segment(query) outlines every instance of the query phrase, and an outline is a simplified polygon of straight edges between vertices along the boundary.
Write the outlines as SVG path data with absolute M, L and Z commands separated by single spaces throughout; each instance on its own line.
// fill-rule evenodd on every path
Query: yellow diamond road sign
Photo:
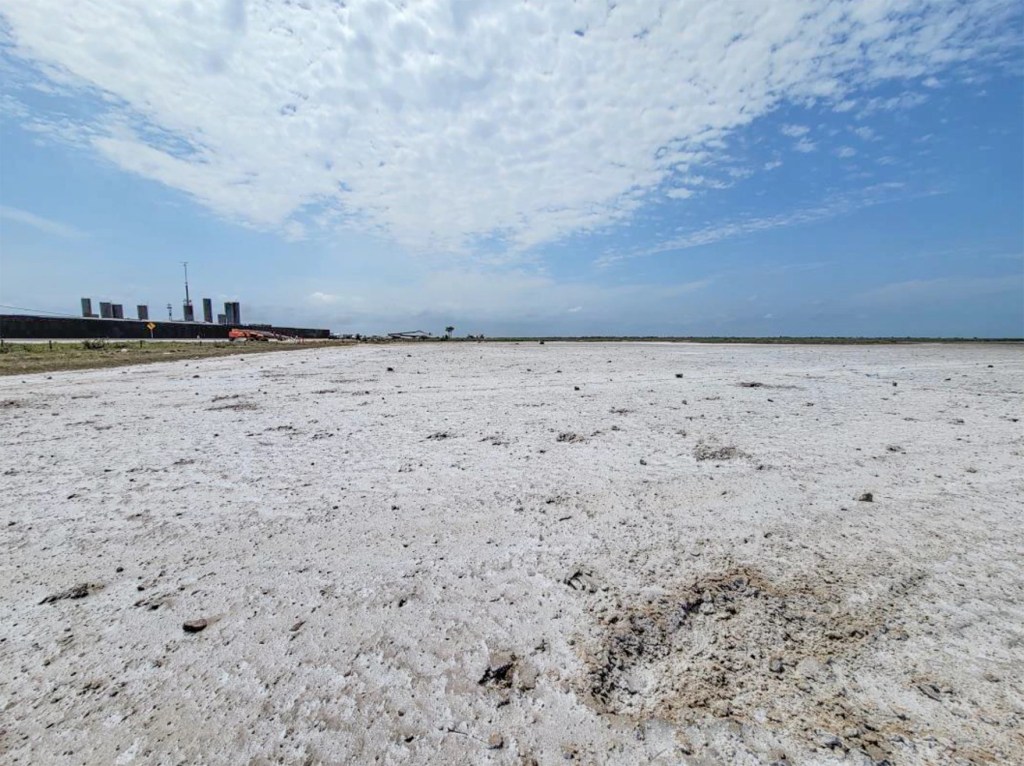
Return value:
M 145 326 L 151 331 L 154 330 L 156 326 L 154 323 L 150 322 Z

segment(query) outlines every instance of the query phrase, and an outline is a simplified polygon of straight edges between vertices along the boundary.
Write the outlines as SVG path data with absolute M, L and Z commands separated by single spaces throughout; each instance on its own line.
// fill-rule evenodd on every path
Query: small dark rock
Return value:
M 775 673 L 782 673 L 784 668 L 783 667 L 783 663 L 781 659 L 776 657 L 771 659 L 769 663 L 769 668 L 770 672 Z
M 488 749 L 496 750 L 504 748 L 504 739 L 500 734 L 494 733 L 488 739 L 487 743 Z
M 488 665 L 483 675 L 478 681 L 479 685 L 510 689 L 513 682 L 513 673 L 516 662 L 516 656 L 509 652 L 499 652 L 491 655 Z
M 581 569 L 576 569 L 567 577 L 562 581 L 572 589 L 592 593 L 597 592 L 598 586 L 592 574 Z
M 201 618 L 187 621 L 183 623 L 183 630 L 187 633 L 195 633 L 203 631 L 208 625 L 208 620 Z
M 872 492 L 865 492 L 856 499 L 861 502 L 873 502 L 874 498 Z
M 829 733 L 825 733 L 820 736 L 818 741 L 820 746 L 833 750 L 840 748 L 842 745 L 841 740 L 833 734 Z
M 574 432 L 561 432 L 556 439 L 558 442 L 569 443 L 577 443 L 586 441 L 584 437 Z

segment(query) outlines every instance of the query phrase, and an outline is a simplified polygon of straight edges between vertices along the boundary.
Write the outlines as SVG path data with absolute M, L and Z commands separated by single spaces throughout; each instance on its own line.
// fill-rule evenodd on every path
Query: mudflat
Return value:
M 1011 345 L 767 346 L 551 342 L 331 348 L 0 378 L 0 761 L 13 764 L 344 763 L 1000 764 L 1024 761 L 1024 349 Z

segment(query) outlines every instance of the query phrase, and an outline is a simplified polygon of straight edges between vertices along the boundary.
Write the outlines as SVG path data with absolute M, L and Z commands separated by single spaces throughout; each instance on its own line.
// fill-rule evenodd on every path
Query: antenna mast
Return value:
M 183 306 L 183 321 L 190 322 L 194 321 L 194 315 L 193 308 L 189 293 L 187 261 L 183 261 L 182 264 L 184 268 L 185 284 L 185 300 Z

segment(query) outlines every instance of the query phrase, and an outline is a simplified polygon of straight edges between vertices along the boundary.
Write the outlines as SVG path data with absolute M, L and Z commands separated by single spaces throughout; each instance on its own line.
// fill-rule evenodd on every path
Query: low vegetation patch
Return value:
M 91 339 L 83 341 L 63 341 L 20 343 L 4 342 L 0 356 L 0 375 L 12 375 L 122 366 L 149 363 L 222 356 L 306 349 L 331 345 L 351 345 L 346 343 L 325 341 L 308 341 L 301 343 L 234 344 L 227 341 L 191 341 L 183 342 L 143 341 L 113 341 L 102 339 Z

